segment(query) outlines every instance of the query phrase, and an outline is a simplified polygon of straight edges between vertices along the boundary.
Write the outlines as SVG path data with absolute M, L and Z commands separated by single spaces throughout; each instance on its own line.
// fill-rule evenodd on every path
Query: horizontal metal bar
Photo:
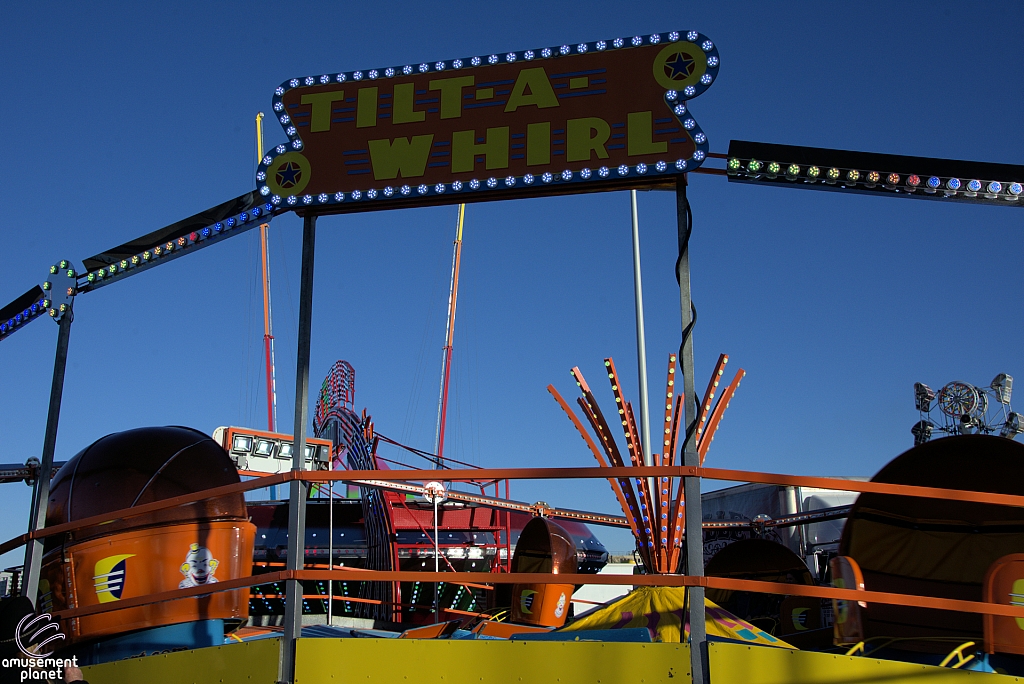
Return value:
M 46 317 L 47 309 L 41 305 L 46 300 L 48 295 L 40 286 L 36 285 L 22 295 L 0 309 L 0 341 L 4 340 L 23 328 L 29 323 L 40 318 Z M 22 318 L 19 323 L 13 322 L 20 314 Z M 31 306 L 36 305 L 36 309 L 33 313 Z M 24 316 L 27 309 L 28 317 Z
M 441 206 L 457 204 L 472 204 L 486 202 L 619 191 L 631 189 L 642 190 L 674 190 L 677 177 L 699 171 L 701 167 L 679 174 L 672 174 L 618 177 L 601 180 L 591 180 L 584 183 L 572 182 L 546 185 L 543 192 L 538 193 L 538 186 L 525 186 L 515 189 L 477 190 L 420 196 L 413 194 L 406 198 L 397 193 L 382 204 L 380 200 L 349 201 L 327 205 L 291 206 L 279 208 L 293 211 L 298 215 L 315 214 L 319 216 L 371 212 L 432 206 Z
M 825 169 L 829 167 L 852 168 L 867 172 L 873 170 L 886 173 L 895 172 L 905 175 L 936 176 L 1024 182 L 1024 166 L 1020 165 L 877 153 L 737 140 L 730 140 L 728 158 L 754 158 L 766 163 L 773 161 L 784 164 L 816 165 Z
M 587 511 L 537 506 L 529 503 L 503 499 L 452 490 L 448 490 L 446 494 L 449 501 L 473 504 L 480 507 L 504 510 L 512 510 L 536 515 L 543 511 L 543 516 L 558 519 L 576 520 L 593 524 L 618 527 L 630 527 L 625 517 Z M 414 494 L 414 495 L 426 496 L 426 487 L 405 482 L 396 482 L 376 480 L 361 480 L 356 483 L 360 486 Z
M 811 487 L 839 491 L 846 491 L 962 501 L 1020 507 L 1024 507 L 1024 496 L 998 493 L 992 493 L 902 484 L 895 484 L 822 477 L 789 475 L 703 467 L 697 469 L 697 475 L 706 479 L 724 481 L 737 481 L 768 484 Z
M 29 480 L 33 480 L 38 476 L 39 466 L 34 464 L 0 464 L 0 483 L 9 483 Z M 52 468 L 51 475 L 51 479 L 64 464 L 64 462 L 54 462 Z
M 262 207 L 267 200 L 262 199 L 257 189 L 253 189 L 239 196 L 180 220 L 83 260 L 84 271 L 93 271 L 110 265 L 188 234 L 245 212 L 251 211 L 254 207 Z
M 883 154 L 732 140 L 729 146 L 728 181 L 825 191 L 833 191 L 884 196 L 1013 207 L 1024 206 L 1021 184 L 1024 180 L 1024 166 L 1005 164 Z
M 158 257 L 154 256 L 148 260 L 142 260 L 139 264 L 130 266 L 126 269 L 118 269 L 114 275 L 106 275 L 101 279 L 87 280 L 90 273 L 95 275 L 96 271 L 80 274 L 76 288 L 77 294 L 83 294 L 120 281 L 131 276 L 196 252 L 201 249 L 246 232 L 263 224 L 269 223 L 274 215 L 266 214 L 257 219 L 253 219 L 248 222 L 198 240 L 179 247 L 174 239 L 175 247 L 171 252 L 165 252 Z
M 766 527 L 787 527 L 839 519 L 847 517 L 852 506 L 838 506 L 810 511 L 777 518 L 766 523 Z
M 373 479 L 383 480 L 444 481 L 472 481 L 476 479 L 591 479 L 595 478 L 694 477 L 715 480 L 812 487 L 832 490 L 920 497 L 1024 507 L 1024 496 L 912 485 L 883 483 L 822 477 L 778 474 L 715 468 L 684 466 L 659 466 L 643 467 L 629 466 L 622 467 L 528 468 L 428 471 L 338 471 L 330 472 L 304 471 L 296 476 L 307 481 L 340 481 L 354 484 L 368 472 Z

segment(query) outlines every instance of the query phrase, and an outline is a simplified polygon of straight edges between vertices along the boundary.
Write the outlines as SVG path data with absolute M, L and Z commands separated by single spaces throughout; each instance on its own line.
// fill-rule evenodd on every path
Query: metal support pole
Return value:
M 435 496 L 433 503 L 433 521 L 434 543 L 434 570 L 436 574 L 440 571 L 439 564 L 438 516 L 438 497 Z M 440 583 L 435 582 L 434 587 L 433 607 L 434 621 L 435 625 L 439 620 L 439 593 Z
M 633 261 L 638 367 L 640 402 L 641 434 L 644 464 L 653 467 L 650 426 L 646 361 L 646 353 L 640 255 L 637 200 L 637 190 L 630 190 L 631 204 Z M 654 495 L 657 486 L 654 478 L 648 478 L 649 491 Z
M 41 462 L 34 488 L 28 531 L 33 532 L 44 527 L 48 501 L 64 382 L 71 324 L 73 320 L 73 313 L 70 306 L 64 313 L 60 321 L 52 382 Z M 43 540 L 34 538 L 27 543 L 26 548 L 21 594 L 29 598 L 35 606 L 37 595 L 43 549 Z
M 328 570 L 333 572 L 333 483 L 333 479 L 329 483 L 329 494 L 328 498 L 329 506 L 329 531 Z M 333 579 L 328 580 L 328 593 L 329 597 L 327 607 L 327 625 L 333 625 Z M 333 470 L 333 458 L 332 456 L 331 470 Z
M 696 447 L 695 425 L 697 416 L 695 397 L 694 361 L 692 337 L 692 311 L 688 246 L 691 230 L 691 217 L 686 192 L 686 175 L 679 175 L 677 179 L 676 192 L 678 245 L 677 278 L 679 282 L 683 340 L 679 358 L 683 374 L 684 423 L 687 429 L 682 458 L 685 466 L 699 466 L 699 457 Z M 686 549 L 686 575 L 693 576 L 704 576 L 702 522 L 701 483 L 699 477 L 685 477 L 684 482 Z M 709 684 L 709 679 L 705 616 L 705 589 L 701 587 L 689 587 L 687 591 L 689 611 L 692 684 Z
M 308 419 L 309 375 L 316 215 L 306 214 L 303 224 L 303 249 L 302 253 L 295 400 L 294 438 L 292 470 L 303 470 L 305 461 L 306 427 Z M 294 681 L 295 663 L 295 639 L 300 636 L 303 600 L 301 581 L 289 579 L 286 583 L 286 601 L 284 631 L 281 646 L 280 668 L 278 681 L 290 684 Z M 304 482 L 297 480 L 290 482 L 287 570 L 303 570 L 305 550 L 305 509 L 308 485 Z

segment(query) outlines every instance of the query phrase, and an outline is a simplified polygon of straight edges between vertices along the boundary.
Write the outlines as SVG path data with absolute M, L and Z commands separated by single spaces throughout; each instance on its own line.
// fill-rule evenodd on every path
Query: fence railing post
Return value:
M 73 320 L 73 311 L 70 306 L 63 312 L 59 324 L 58 337 L 41 462 L 34 488 L 28 530 L 30 534 L 44 527 L 50 491 L 50 486 L 62 398 L 71 325 Z M 25 558 L 21 594 L 29 598 L 35 606 L 39 582 L 43 550 L 43 539 L 30 539 L 26 545 Z
M 306 214 L 303 224 L 303 242 L 296 372 L 294 438 L 292 471 L 300 471 L 304 468 L 308 415 L 308 396 L 315 242 L 316 215 Z M 278 681 L 289 684 L 294 681 L 296 646 L 295 641 L 301 634 L 303 595 L 301 581 L 289 578 L 286 582 L 286 599 L 284 629 L 281 644 L 280 668 Z M 305 507 L 309 483 L 296 478 L 290 483 L 288 536 L 286 570 L 303 570 L 305 555 Z
M 678 245 L 679 254 L 676 268 L 680 291 L 682 342 L 679 358 L 683 375 L 684 423 L 686 427 L 686 437 L 683 447 L 683 462 L 685 466 L 698 467 L 700 463 L 696 447 L 696 409 L 692 331 L 695 320 L 691 299 L 688 245 L 692 227 L 690 209 L 686 194 L 686 176 L 680 174 L 677 178 L 676 193 Z M 685 571 L 688 576 L 704 576 L 701 492 L 700 476 L 684 477 L 685 527 L 686 539 Z M 701 586 L 692 586 L 687 589 L 689 613 L 692 684 L 709 684 L 709 679 L 705 616 L 705 589 Z

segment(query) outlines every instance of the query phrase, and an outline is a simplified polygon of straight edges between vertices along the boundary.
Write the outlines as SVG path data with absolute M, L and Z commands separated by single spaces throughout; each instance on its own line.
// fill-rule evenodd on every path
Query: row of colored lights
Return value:
M 863 172 L 856 169 L 825 168 L 814 165 L 806 166 L 795 164 L 783 165 L 775 161 L 766 163 L 755 159 L 743 160 L 731 157 L 727 163 L 728 175 L 764 176 L 773 180 L 781 176 L 791 181 L 800 180 L 830 184 L 841 183 L 845 185 L 858 184 L 869 188 L 881 185 L 887 189 L 898 189 L 908 192 L 914 192 L 919 189 L 928 193 L 941 192 L 948 196 L 959 194 L 969 197 L 982 196 L 991 199 L 999 197 L 1010 201 L 1017 200 L 1024 190 L 1021 183 L 1015 181 L 1006 183 L 994 180 L 986 181 L 971 179 L 965 181 L 955 177 L 943 178 L 936 176 L 923 177 L 913 173 L 905 176 L 894 172 L 883 175 L 876 171 Z
M 52 307 L 53 303 L 49 297 L 53 287 L 52 283 L 48 280 L 41 285 L 45 294 L 43 299 L 34 303 L 6 321 L 0 323 L 0 339 L 10 335 L 22 326 L 45 314 L 55 318 L 59 313 L 63 314 L 67 310 L 68 304 L 62 303 L 56 307 Z M 52 265 L 49 270 L 51 276 L 62 272 L 69 278 L 75 278 L 76 273 L 68 261 L 63 260 L 58 264 Z M 74 295 L 73 288 L 69 288 L 68 296 Z
M 311 205 L 330 205 L 350 201 L 396 199 L 419 196 L 440 195 L 450 192 L 509 189 L 519 186 L 531 187 L 539 182 L 546 185 L 573 182 L 579 182 L 651 175 L 676 174 L 696 169 L 706 156 L 705 150 L 696 150 L 691 160 L 679 159 L 672 163 L 661 161 L 651 164 L 641 163 L 631 166 L 624 164 L 614 168 L 603 166 L 596 169 L 584 168 L 578 171 L 567 169 L 559 173 L 545 172 L 537 176 L 528 173 L 522 176 L 509 176 L 502 178 L 491 177 L 484 180 L 475 179 L 465 182 L 458 180 L 451 183 L 421 184 L 417 186 L 405 185 L 397 187 L 387 186 L 379 190 L 375 188 L 345 192 L 296 195 L 283 198 L 279 195 L 271 195 L 270 200 L 273 205 L 288 208 L 298 208 Z M 270 195 L 270 189 L 263 185 L 259 191 L 265 196 Z M 267 175 L 261 171 L 257 180 L 264 181 Z
M 131 270 L 148 264 L 199 243 L 219 236 L 263 218 L 272 216 L 275 208 L 270 202 L 262 206 L 258 206 L 222 221 L 182 236 L 128 258 L 91 272 L 86 275 L 87 284 L 82 289 L 88 289 L 88 285 L 96 284 L 105 280 L 122 275 Z
M 575 45 L 564 44 L 554 47 L 479 56 L 411 65 L 340 73 L 333 75 L 308 76 L 303 78 L 293 78 L 281 84 L 274 92 L 278 98 L 290 89 L 351 81 L 372 80 L 451 70 L 488 65 L 495 65 L 560 57 L 647 45 L 657 45 L 663 42 L 677 42 L 683 39 L 698 44 L 705 53 L 711 53 L 716 48 L 711 41 L 696 31 L 682 32 L 674 31 L 663 34 L 654 34 L 580 43 Z M 719 66 L 718 54 L 709 54 L 707 58 L 707 66 L 713 69 Z M 714 79 L 714 75 L 706 73 L 706 78 L 702 78 L 701 85 L 706 89 Z M 687 97 L 694 97 L 699 89 L 691 85 L 685 92 Z M 281 112 L 283 108 L 278 108 L 275 101 L 275 111 Z
M 21 326 L 48 312 L 52 316 L 56 316 L 58 310 L 50 308 L 51 302 L 48 298 L 35 303 L 30 306 L 6 321 L 0 324 L 0 339 L 12 333 Z M 66 304 L 61 304 L 61 311 L 66 310 Z

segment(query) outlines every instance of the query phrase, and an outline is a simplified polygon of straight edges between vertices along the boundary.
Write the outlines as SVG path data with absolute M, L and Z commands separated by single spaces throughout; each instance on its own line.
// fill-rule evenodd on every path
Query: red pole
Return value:
M 274 368 L 273 363 L 271 318 L 270 313 L 270 290 L 268 260 L 268 224 L 264 223 L 260 227 L 262 276 L 264 305 L 264 340 L 266 368 L 266 388 L 268 419 L 268 431 L 275 432 L 274 405 L 276 401 L 276 394 L 274 384 Z
M 457 237 L 455 241 L 447 327 L 446 334 L 446 342 L 443 352 L 443 375 L 438 417 L 438 425 L 436 459 L 436 467 L 440 469 L 443 465 L 443 449 L 445 436 L 446 416 L 451 369 L 450 369 L 455 322 L 462 240 L 462 234 L 465 205 L 460 203 L 459 208 Z
M 445 434 L 446 417 L 449 389 L 450 369 L 450 365 L 452 353 L 452 346 L 449 345 L 444 348 L 444 361 L 445 375 L 443 383 L 439 431 L 437 451 L 437 461 L 440 466 L 443 462 L 443 453 Z

